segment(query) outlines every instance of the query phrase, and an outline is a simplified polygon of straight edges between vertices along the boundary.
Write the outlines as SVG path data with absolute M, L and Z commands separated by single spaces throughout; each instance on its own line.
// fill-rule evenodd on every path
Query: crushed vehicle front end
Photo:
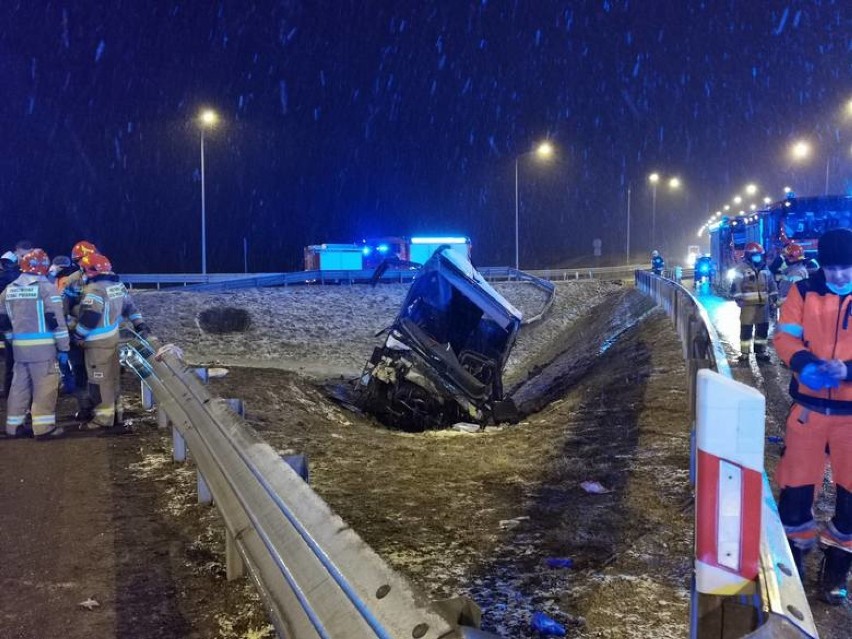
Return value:
M 361 376 L 358 385 L 361 407 L 387 425 L 409 431 L 443 427 L 459 421 L 480 423 L 511 421 L 515 415 L 512 402 L 503 398 L 502 373 L 521 323 L 522 314 L 488 284 L 463 255 L 449 248 L 441 248 L 429 259 L 413 282 L 400 312 L 389 330 L 384 344 L 375 349 Z

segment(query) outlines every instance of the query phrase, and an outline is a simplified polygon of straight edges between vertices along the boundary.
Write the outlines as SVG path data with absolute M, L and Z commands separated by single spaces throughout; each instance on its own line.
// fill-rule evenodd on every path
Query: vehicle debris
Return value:
M 517 413 L 513 401 L 504 399 L 502 378 L 503 370 L 521 324 L 522 314 L 485 281 L 464 255 L 448 247 L 440 247 L 428 260 L 413 282 L 399 314 L 387 331 L 385 344 L 375 349 L 358 381 L 359 402 L 364 411 L 372 414 L 386 425 L 408 431 L 419 431 L 445 427 L 460 422 L 481 424 L 517 421 Z

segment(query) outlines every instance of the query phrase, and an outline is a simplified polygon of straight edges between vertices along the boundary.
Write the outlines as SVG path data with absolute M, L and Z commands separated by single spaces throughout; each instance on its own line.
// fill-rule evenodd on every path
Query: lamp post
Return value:
M 794 143 L 789 151 L 794 161 L 799 162 L 805 161 L 810 157 L 812 149 L 810 144 L 807 141 L 801 140 Z M 826 154 L 825 171 L 825 176 L 824 195 L 828 195 L 829 188 L 830 168 L 830 154 Z
M 651 184 L 652 192 L 652 213 L 651 236 L 651 248 L 652 250 L 656 247 L 655 231 L 656 205 L 657 185 L 660 179 L 659 174 L 655 172 L 649 175 L 648 179 Z
M 630 227 L 631 205 L 631 185 L 632 184 L 628 183 L 627 192 L 627 207 L 626 242 L 626 258 L 625 265 L 630 265 Z
M 554 147 L 548 142 L 542 142 L 532 151 L 517 155 L 515 159 L 515 269 L 519 271 L 519 163 L 520 159 L 528 155 L 534 155 L 543 160 L 549 159 L 554 154 Z
M 207 274 L 206 243 L 206 204 L 205 181 L 205 158 L 204 145 L 205 131 L 214 127 L 218 121 L 218 116 L 216 112 L 207 108 L 199 114 L 198 120 L 200 131 L 201 201 L 201 266 L 202 274 Z

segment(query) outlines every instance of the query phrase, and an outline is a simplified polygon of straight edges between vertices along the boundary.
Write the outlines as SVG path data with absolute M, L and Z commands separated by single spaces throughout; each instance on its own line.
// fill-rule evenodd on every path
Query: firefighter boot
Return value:
M 820 576 L 820 592 L 824 601 L 831 605 L 842 605 L 847 602 L 848 588 L 847 582 L 852 561 L 852 553 L 834 546 L 829 546 L 824 549 L 824 556 L 821 567 Z

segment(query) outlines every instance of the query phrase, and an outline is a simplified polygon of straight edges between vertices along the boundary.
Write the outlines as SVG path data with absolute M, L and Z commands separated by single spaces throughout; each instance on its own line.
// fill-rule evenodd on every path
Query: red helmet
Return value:
M 764 249 L 760 243 L 754 242 L 749 242 L 744 249 L 744 253 L 748 256 L 754 255 L 756 254 L 760 255 L 764 255 L 765 253 Z
M 106 273 L 112 273 L 112 266 L 107 257 L 97 253 L 92 253 L 84 256 L 80 261 L 80 265 L 86 275 L 93 276 Z
M 71 260 L 76 263 L 80 261 L 86 255 L 97 253 L 97 249 L 93 243 L 86 241 L 78 241 L 73 247 L 71 253 Z
M 787 263 L 795 263 L 801 261 L 805 258 L 805 253 L 804 249 L 801 245 L 791 242 L 782 250 L 782 255 Z
M 22 273 L 27 273 L 41 275 L 47 275 L 51 264 L 48 256 L 44 250 L 38 248 L 28 251 L 20 260 L 20 269 Z

